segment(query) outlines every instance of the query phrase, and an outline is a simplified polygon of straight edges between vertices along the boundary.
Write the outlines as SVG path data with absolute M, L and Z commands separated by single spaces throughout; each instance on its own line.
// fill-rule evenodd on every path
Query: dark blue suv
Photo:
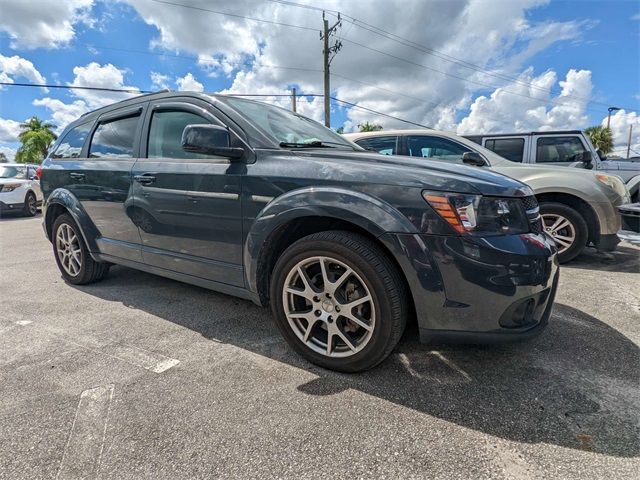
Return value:
M 270 305 L 276 323 L 291 346 L 308 360 L 331 369 L 352 372 L 373 367 L 387 357 L 401 337 L 408 319 L 417 319 L 421 340 L 454 339 L 466 341 L 505 340 L 533 336 L 546 326 L 556 291 L 558 272 L 554 242 L 542 232 L 537 203 L 529 187 L 510 178 L 471 167 L 369 153 L 312 120 L 277 107 L 233 97 L 187 93 L 160 93 L 137 97 L 84 115 L 66 128 L 43 165 L 41 184 L 46 198 L 44 227 L 63 277 L 72 284 L 85 284 L 104 278 L 111 264 L 123 265 Z

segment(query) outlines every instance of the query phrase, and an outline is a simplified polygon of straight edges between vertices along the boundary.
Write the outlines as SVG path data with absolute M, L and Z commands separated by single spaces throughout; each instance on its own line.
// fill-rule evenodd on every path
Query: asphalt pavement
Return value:
M 561 282 L 550 326 L 540 337 L 526 343 L 493 346 L 425 345 L 418 343 L 416 330 L 409 329 L 394 354 L 377 369 L 358 375 L 338 374 L 313 366 L 292 352 L 276 330 L 267 311 L 246 301 L 125 268 L 114 267 L 106 280 L 90 286 L 72 287 L 61 279 L 38 217 L 0 219 L 0 479 L 45 478 L 244 478 L 503 478 L 508 479 L 543 478 L 637 478 L 640 467 L 640 248 L 623 243 L 613 255 L 591 251 L 561 269 Z

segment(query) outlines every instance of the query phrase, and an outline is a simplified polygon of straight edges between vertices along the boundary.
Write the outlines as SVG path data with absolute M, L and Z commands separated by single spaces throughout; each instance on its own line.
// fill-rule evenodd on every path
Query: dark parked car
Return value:
M 104 278 L 112 262 L 252 300 L 259 305 L 270 305 L 276 323 L 290 345 L 307 359 L 327 368 L 353 372 L 373 367 L 387 357 L 401 337 L 408 319 L 417 318 L 421 339 L 504 340 L 529 337 L 543 330 L 549 318 L 558 278 L 555 242 L 542 232 L 537 203 L 529 186 L 496 173 L 459 165 L 369 153 L 312 120 L 280 108 L 238 98 L 203 94 L 162 93 L 138 97 L 86 114 L 67 127 L 43 165 L 42 186 L 46 196 L 44 227 L 63 277 L 72 284 L 86 284 Z

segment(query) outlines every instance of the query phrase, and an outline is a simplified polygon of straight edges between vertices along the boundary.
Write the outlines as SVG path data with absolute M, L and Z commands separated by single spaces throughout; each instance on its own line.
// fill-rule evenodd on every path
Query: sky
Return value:
M 331 65 L 332 128 L 342 127 L 348 133 L 366 120 L 390 128 L 411 128 L 413 123 L 464 134 L 581 128 L 606 123 L 608 106 L 621 107 L 610 119 L 617 153 L 625 154 L 629 125 L 633 125 L 632 148 L 640 155 L 640 0 L 314 0 L 234 0 L 0 0 L 0 82 L 102 87 L 138 91 L 168 89 L 244 94 L 287 95 L 292 87 L 307 94 L 322 94 L 322 8 L 332 26 L 341 12 L 341 24 L 330 41 L 342 44 Z M 83 113 L 134 94 L 0 85 L 0 150 L 11 159 L 15 154 L 20 123 L 35 115 L 56 125 L 56 132 Z M 299 97 L 298 111 L 319 121 L 324 117 L 322 97 Z M 259 97 L 290 109 L 289 97 Z

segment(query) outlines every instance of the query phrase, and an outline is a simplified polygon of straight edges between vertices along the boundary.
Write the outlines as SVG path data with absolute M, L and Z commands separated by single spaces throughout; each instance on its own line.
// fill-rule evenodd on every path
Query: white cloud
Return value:
M 51 113 L 52 122 L 56 125 L 57 134 L 61 132 L 67 124 L 76 119 L 84 113 L 101 107 L 136 95 L 136 93 L 116 92 L 74 89 L 70 92 L 74 99 L 71 103 L 66 103 L 58 99 L 47 97 L 34 100 L 33 105 L 47 108 Z M 124 85 L 124 78 L 125 70 L 120 69 L 111 64 L 100 65 L 94 61 L 84 66 L 77 66 L 73 69 L 74 79 L 68 85 L 120 89 L 127 89 L 137 91 L 136 87 Z
M 157 72 L 152 71 L 150 75 L 153 89 L 160 90 L 169 88 L 170 77 L 167 75 L 161 74 Z
M 10 163 L 14 162 L 17 149 L 16 148 L 4 145 L 0 145 L 0 153 L 3 153 L 7 158 L 7 159 Z
M 60 134 L 68 124 L 75 120 L 90 109 L 84 100 L 76 100 L 69 104 L 66 104 L 60 100 L 47 97 L 40 99 L 33 100 L 33 105 L 46 108 L 51 112 L 52 122 L 56 127 L 55 132 Z
M 75 36 L 75 25 L 81 22 L 90 23 L 90 12 L 93 0 L 40 0 L 36 1 L 16 0 L 2 0 L 2 14 L 0 18 L 0 31 L 6 32 L 11 40 L 10 47 L 32 49 L 41 47 L 48 48 L 56 48 L 68 44 Z
M 0 118 L 0 142 L 5 143 L 10 143 L 18 141 L 18 135 L 20 132 L 20 122 L 13 120 Z
M 512 0 L 499 3 L 498 8 L 493 0 L 454 0 L 445 2 L 434 0 L 405 0 L 402 8 L 387 0 L 371 0 L 364 9 L 352 2 L 325 0 L 323 7 L 342 11 L 372 25 L 377 25 L 440 53 L 433 55 L 430 49 L 414 49 L 364 30 L 344 19 L 339 35 L 343 40 L 343 47 L 332 63 L 332 91 L 338 98 L 409 120 L 443 128 L 454 128 L 457 115 L 468 108 L 476 92 L 489 86 L 503 86 L 510 82 L 478 70 L 485 69 L 498 70 L 501 76 L 515 77 L 532 56 L 558 42 L 577 40 L 591 22 L 580 21 L 532 23 L 528 18 L 530 9 L 547 4 L 549 0 Z M 238 0 L 219 9 L 233 14 L 308 27 L 312 30 L 296 29 L 210 13 L 201 9 L 218 9 L 206 0 L 189 1 L 190 8 L 152 3 L 145 0 L 127 0 L 139 13 L 145 22 L 156 27 L 159 35 L 152 42 L 152 47 L 198 55 L 198 64 L 209 76 L 225 75 L 232 78 L 232 85 L 224 92 L 241 93 L 288 93 L 291 86 L 308 93 L 322 93 L 322 43 L 317 36 L 322 23 L 321 12 L 268 2 L 257 3 L 251 0 Z M 390 127 L 407 126 L 402 123 L 355 109 L 348 109 L 348 120 L 353 125 L 369 120 Z M 300 110 L 316 118 L 322 118 L 322 98 L 299 101 Z M 355 45 L 352 41 L 406 59 L 409 63 Z M 461 66 L 466 62 L 480 65 L 480 69 Z M 271 100 L 289 106 L 290 100 Z M 316 5 L 310 0 L 298 0 L 310 5 Z M 458 64 L 447 60 L 452 57 L 459 59 Z M 536 91 L 537 97 L 545 93 Z
M 533 76 L 533 68 L 528 68 L 515 82 L 495 90 L 489 97 L 479 96 L 471 105 L 469 115 L 460 122 L 457 131 L 462 134 L 517 131 L 538 130 L 567 129 L 585 127 L 588 120 L 586 109 L 592 91 L 591 72 L 587 70 L 569 70 L 564 81 L 560 81 L 561 93 L 555 97 L 550 94 L 557 81 L 557 77 L 555 71 L 548 71 L 536 77 Z
M 634 15 L 631 18 L 631 20 L 638 21 L 640 21 L 640 13 L 638 13 Z
M 35 67 L 32 62 L 16 55 L 9 57 L 0 54 L 0 82 L 14 83 L 14 78 L 23 78 L 33 83 L 43 84 L 46 83 L 46 79 Z
M 192 74 L 193 73 L 188 73 L 183 77 L 176 79 L 176 84 L 178 88 L 178 91 L 189 91 L 204 92 L 204 85 L 196 80 Z
M 621 109 L 611 116 L 611 121 L 610 126 L 613 134 L 614 146 L 614 154 L 626 157 L 630 126 L 632 126 L 631 149 L 631 156 L 636 156 L 640 155 L 640 116 L 635 112 L 627 112 Z M 606 127 L 607 119 L 605 116 L 600 124 Z
M 138 87 L 128 86 L 124 84 L 124 76 L 125 70 L 120 69 L 111 64 L 100 65 L 96 62 L 92 62 L 85 66 L 77 66 L 72 70 L 76 78 L 68 85 L 118 89 L 116 90 L 124 89 L 137 91 Z M 74 89 L 73 94 L 86 102 L 90 109 L 98 108 L 135 95 L 135 93 L 113 92 Z

